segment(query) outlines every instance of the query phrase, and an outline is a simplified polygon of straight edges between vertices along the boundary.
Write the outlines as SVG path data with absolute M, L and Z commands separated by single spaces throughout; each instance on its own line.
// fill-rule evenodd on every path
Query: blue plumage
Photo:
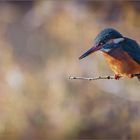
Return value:
M 128 38 L 124 38 L 126 39 L 119 45 L 121 45 L 123 50 L 127 52 L 129 55 L 130 56 L 138 63 L 140 64 L 140 47 L 138 43 L 134 40 Z
M 119 38 L 123 37 L 119 32 L 112 28 L 107 28 L 103 30 L 96 36 L 98 37 L 96 37 L 94 42 L 96 43 L 94 44 L 103 43 L 104 44 L 105 43 L 109 40 L 112 39 Z

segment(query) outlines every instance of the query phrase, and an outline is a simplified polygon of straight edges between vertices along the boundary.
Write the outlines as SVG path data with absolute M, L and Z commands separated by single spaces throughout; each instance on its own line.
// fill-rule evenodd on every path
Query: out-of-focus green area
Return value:
M 113 74 L 109 68 L 100 52 L 90 56 L 80 62 L 78 58 L 84 51 L 91 47 L 92 43 L 98 32 L 107 27 L 113 27 L 120 31 L 124 36 L 128 36 L 136 40 L 140 43 L 140 2 L 116 1 L 99 1 L 73 0 L 61 1 L 53 0 L 40 1 L 6 1 L 0 2 L 0 87 L 0 139 L 7 139 L 12 140 L 20 139 L 24 140 L 45 139 L 134 139 L 140 139 L 140 82 L 136 79 L 122 79 L 118 81 L 110 80 L 99 80 L 94 82 L 70 80 L 68 78 L 70 75 L 75 76 L 86 76 L 111 75 Z

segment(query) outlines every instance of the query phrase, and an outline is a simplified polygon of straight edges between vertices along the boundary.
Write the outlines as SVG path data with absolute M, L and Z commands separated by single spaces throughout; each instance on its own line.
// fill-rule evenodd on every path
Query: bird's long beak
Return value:
M 81 59 L 82 59 L 91 54 L 101 49 L 102 47 L 102 45 L 95 45 L 87 51 L 78 58 Z

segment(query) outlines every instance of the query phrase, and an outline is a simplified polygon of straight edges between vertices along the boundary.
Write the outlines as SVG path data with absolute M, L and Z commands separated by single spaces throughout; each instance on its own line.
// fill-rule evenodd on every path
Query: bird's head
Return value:
M 115 29 L 109 28 L 105 28 L 107 29 L 102 30 L 97 36 L 94 41 L 93 47 L 91 48 L 78 58 L 81 59 L 99 50 L 103 51 L 104 52 L 108 52 L 113 49 L 119 46 L 117 45 L 124 40 L 123 36 L 117 31 Z

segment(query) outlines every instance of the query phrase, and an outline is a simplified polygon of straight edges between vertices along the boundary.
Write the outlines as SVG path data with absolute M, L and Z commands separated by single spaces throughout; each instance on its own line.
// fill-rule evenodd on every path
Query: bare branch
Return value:
M 88 77 L 76 77 L 70 76 L 69 79 L 73 80 L 73 79 L 86 80 L 90 81 L 94 80 L 105 79 L 115 79 L 115 77 L 113 76 L 105 76 L 93 77 L 94 78 Z
M 105 76 L 91 77 L 79 77 L 69 76 L 69 79 L 72 80 L 76 79 L 77 80 L 86 80 L 90 81 L 94 80 L 107 79 L 112 79 L 119 80 L 114 77 L 116 76 Z M 132 77 L 140 76 L 140 74 L 132 74 Z M 124 76 L 119 76 L 119 78 L 122 78 Z

